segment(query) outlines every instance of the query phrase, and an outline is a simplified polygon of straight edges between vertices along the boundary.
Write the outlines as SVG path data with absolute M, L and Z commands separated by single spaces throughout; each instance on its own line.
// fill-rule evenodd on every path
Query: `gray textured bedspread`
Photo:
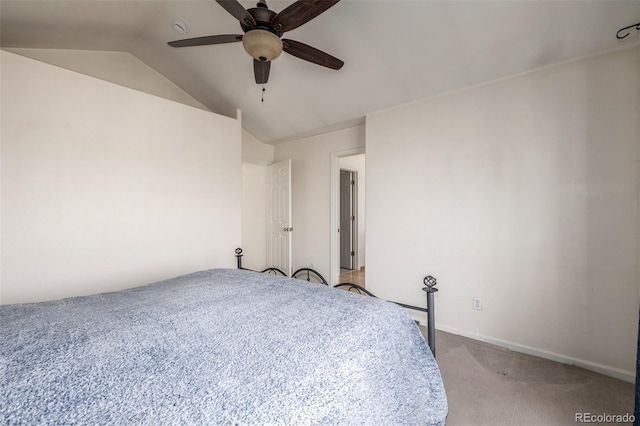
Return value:
M 0 306 L 0 424 L 305 424 L 443 424 L 448 408 L 439 370 L 417 327 L 404 309 L 384 301 L 302 281 L 239 270 L 208 270 L 125 291 L 42 303 Z

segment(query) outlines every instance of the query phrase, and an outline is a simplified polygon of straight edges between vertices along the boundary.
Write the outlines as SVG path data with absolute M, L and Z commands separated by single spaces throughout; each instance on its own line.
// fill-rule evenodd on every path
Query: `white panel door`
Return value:
M 268 222 L 267 231 L 267 256 L 268 266 L 278 268 L 290 275 L 293 271 L 291 269 L 291 237 L 293 232 L 291 217 L 291 159 L 276 163 L 270 165 L 268 169 L 268 199 L 267 218 Z

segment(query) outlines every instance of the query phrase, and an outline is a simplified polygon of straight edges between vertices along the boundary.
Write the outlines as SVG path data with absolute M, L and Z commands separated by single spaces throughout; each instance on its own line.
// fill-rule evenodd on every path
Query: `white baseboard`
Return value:
M 575 366 L 627 382 L 635 383 L 635 372 L 625 370 L 571 357 L 556 353 L 500 339 L 466 332 L 446 326 L 437 325 L 435 329 L 461 336 L 495 345 L 517 352 Z M 426 326 L 422 321 L 421 325 Z

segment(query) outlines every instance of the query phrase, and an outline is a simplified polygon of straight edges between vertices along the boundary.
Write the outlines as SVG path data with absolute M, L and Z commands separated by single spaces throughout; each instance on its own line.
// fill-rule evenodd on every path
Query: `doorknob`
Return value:
M 284 230 L 282 231 L 287 232 L 292 232 L 293 230 L 292 226 L 291 228 L 286 227 L 282 229 Z

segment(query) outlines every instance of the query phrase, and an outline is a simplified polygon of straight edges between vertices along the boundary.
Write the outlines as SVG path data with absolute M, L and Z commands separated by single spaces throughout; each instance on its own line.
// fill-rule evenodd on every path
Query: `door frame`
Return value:
M 351 194 L 350 199 L 352 215 L 354 218 L 351 222 L 351 251 L 355 254 L 351 255 L 351 262 L 352 270 L 359 270 L 360 267 L 358 254 L 359 232 L 358 223 L 359 219 L 358 198 L 358 170 L 342 167 L 340 167 L 340 172 L 344 171 L 350 173 L 351 173 L 353 183 L 351 186 Z M 342 255 L 342 245 L 339 243 L 339 254 Z M 342 202 L 340 196 L 339 207 L 339 213 L 340 211 Z M 340 268 L 342 268 L 342 259 L 340 259 Z M 340 214 L 339 217 L 339 225 L 340 223 Z
M 335 152 L 331 153 L 331 187 L 330 192 L 331 196 L 330 207 L 331 211 L 330 228 L 330 272 L 329 280 L 332 285 L 339 283 L 340 259 L 340 243 L 338 229 L 339 229 L 340 185 L 340 167 L 339 162 L 340 158 L 361 154 L 365 154 L 365 147 L 361 147 L 348 150 Z

